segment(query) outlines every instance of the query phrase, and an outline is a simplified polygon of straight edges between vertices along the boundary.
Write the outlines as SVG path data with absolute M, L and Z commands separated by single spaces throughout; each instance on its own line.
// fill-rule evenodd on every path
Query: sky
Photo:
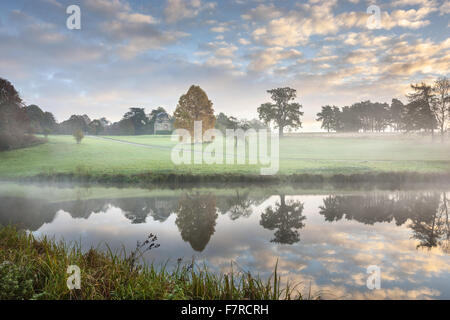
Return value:
M 302 1 L 280 0 L 66 0 L 0 0 L 0 76 L 12 82 L 27 104 L 36 104 L 46 111 L 51 111 L 60 122 L 75 114 L 88 114 L 92 119 L 104 117 L 117 122 L 130 107 L 144 107 L 148 113 L 154 108 L 162 106 L 171 113 L 175 110 L 179 97 L 193 84 L 201 86 L 209 96 L 216 113 L 222 112 L 241 118 L 257 118 L 257 107 L 271 99 L 266 91 L 273 88 L 289 86 L 297 90 L 297 100 L 303 107 L 303 131 L 318 131 L 321 125 L 314 120 L 322 105 L 343 106 L 365 100 L 390 103 L 393 97 L 405 102 L 410 83 L 424 81 L 431 84 L 438 76 L 448 76 L 450 68 L 450 0 L 396 0 L 387 2 L 360 0 L 316 0 Z M 67 8 L 71 5 L 79 5 L 81 13 L 81 29 L 67 29 Z M 380 9 L 379 20 L 373 20 L 377 14 L 367 10 L 373 4 Z

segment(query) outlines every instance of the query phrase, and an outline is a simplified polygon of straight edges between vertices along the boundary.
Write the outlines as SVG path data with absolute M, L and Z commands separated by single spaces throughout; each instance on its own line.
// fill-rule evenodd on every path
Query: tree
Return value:
M 292 244 L 301 240 L 298 230 L 306 226 L 303 222 L 306 218 L 302 213 L 305 205 L 299 201 L 292 201 L 286 202 L 285 195 L 280 195 L 280 202 L 276 202 L 276 208 L 269 206 L 261 216 L 260 224 L 265 228 L 271 230 L 278 229 L 275 233 L 275 238 L 270 241 L 273 242 L 283 244 Z
M 59 131 L 64 134 L 72 134 L 75 132 L 79 130 L 83 132 L 87 132 L 88 130 L 89 123 L 91 122 L 88 116 L 86 115 L 72 115 L 69 119 L 63 122 L 59 125 Z
M 30 133 L 42 133 L 43 131 L 45 119 L 45 115 L 44 111 L 36 105 L 30 105 L 24 108 L 30 122 Z
M 396 99 L 392 99 L 391 105 L 389 111 L 390 109 L 390 123 L 392 127 L 393 127 L 395 131 L 400 131 L 402 128 L 404 124 L 404 119 L 405 107 L 403 103 L 400 100 Z
M 302 123 L 300 117 L 304 114 L 299 110 L 303 107 L 296 102 L 292 102 L 296 97 L 296 90 L 288 87 L 283 88 L 278 88 L 266 91 L 271 95 L 271 99 L 276 103 L 264 103 L 258 108 L 259 118 L 267 124 L 274 122 L 279 131 L 279 135 L 281 138 L 285 127 L 294 129 L 301 128 Z
M 44 119 L 42 124 L 44 131 L 46 131 L 53 132 L 55 129 L 57 125 L 57 123 L 54 116 L 51 112 L 44 112 Z M 49 130 L 46 130 L 47 129 Z
M 102 121 L 98 119 L 91 121 L 88 126 L 88 131 L 90 134 L 97 135 L 104 131 L 104 127 Z
M 204 91 L 198 86 L 192 85 L 189 89 L 187 93 L 182 95 L 179 100 L 178 104 L 174 113 L 175 122 L 174 123 L 176 129 L 185 129 L 189 131 L 192 138 L 194 135 L 194 121 L 202 121 L 202 137 L 204 132 L 214 127 L 216 119 L 214 115 L 213 105 Z
M 119 121 L 117 127 L 118 127 L 118 131 L 117 134 L 122 135 L 134 135 L 136 134 L 136 130 L 133 122 L 132 119 L 121 119 L 123 120 Z
M 441 77 L 435 81 L 432 89 L 435 96 L 431 106 L 441 133 L 441 139 L 443 139 L 445 132 L 447 123 L 450 117 L 450 94 L 449 96 L 450 82 L 447 77 Z
M 232 116 L 228 116 L 221 112 L 216 118 L 215 127 L 216 129 L 220 130 L 225 133 L 226 128 L 227 129 L 237 129 L 239 126 L 239 122 L 236 118 Z
M 45 128 L 43 129 L 43 133 L 46 139 L 47 137 L 48 139 L 48 135 L 52 132 L 49 128 Z
M 79 144 L 80 144 L 84 137 L 84 135 L 83 131 L 79 129 L 80 130 L 76 130 L 73 134 L 73 138 L 74 137 L 78 145 Z
M 28 117 L 22 104 L 22 100 L 20 97 L 18 92 L 8 80 L 0 78 L 0 150 L 6 150 L 14 148 L 23 147 L 37 142 L 37 139 L 25 133 L 30 132 L 30 122 Z
M 344 132 L 357 132 L 362 128 L 362 124 L 361 119 L 353 105 L 352 107 L 344 106 L 338 116 L 339 128 L 338 130 Z
M 19 106 L 22 104 L 22 100 L 20 97 L 18 92 L 14 87 L 8 80 L 1 78 L 0 79 L 0 105 L 9 104 L 13 104 Z
M 248 126 L 249 124 L 250 128 L 257 130 L 262 129 L 268 129 L 268 126 L 264 123 L 258 119 L 252 119 L 248 121 Z
M 335 113 L 332 107 L 328 105 L 324 106 L 322 106 L 322 109 L 320 113 L 317 113 L 317 117 L 316 121 L 320 121 L 322 122 L 321 129 L 326 129 L 328 133 L 329 132 L 334 129 L 335 125 L 335 118 L 334 120 Z
M 146 114 L 145 113 L 145 109 L 143 108 L 137 108 L 131 107 L 128 112 L 124 114 L 123 119 L 125 120 L 129 120 L 131 121 L 133 125 L 135 130 L 135 134 L 145 134 L 145 127 L 149 124 L 149 120 Z
M 409 102 L 410 100 L 409 112 L 410 122 L 412 122 L 414 127 L 419 130 L 421 129 L 430 130 L 433 137 L 434 135 L 434 130 L 437 124 L 436 119 L 432 110 L 431 106 L 434 102 L 435 97 L 433 95 L 432 87 L 422 82 L 421 84 L 411 84 L 411 88 L 415 91 L 407 95 Z

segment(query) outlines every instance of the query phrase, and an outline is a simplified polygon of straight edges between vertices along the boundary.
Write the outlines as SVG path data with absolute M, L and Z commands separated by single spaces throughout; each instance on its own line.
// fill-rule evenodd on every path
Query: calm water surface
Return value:
M 157 234 L 161 247 L 148 253 L 145 258 L 150 262 L 176 264 L 178 257 L 188 261 L 194 258 L 199 263 L 206 262 L 213 270 L 226 272 L 233 260 L 235 269 L 240 268 L 265 277 L 271 275 L 277 260 L 280 273 L 285 280 L 302 281 L 305 288 L 320 293 L 324 298 L 357 299 L 373 298 L 392 299 L 450 299 L 450 191 L 431 188 L 399 191 L 304 190 L 292 188 L 259 188 L 165 190 L 123 189 L 94 187 L 90 188 L 0 183 L 0 224 L 14 223 L 38 236 L 47 236 L 81 243 L 83 248 L 98 247 L 105 249 L 105 242 L 113 249 L 127 248 L 131 250 L 150 233 Z M 381 268 L 381 290 L 369 290 L 366 285 L 367 269 L 372 264 Z

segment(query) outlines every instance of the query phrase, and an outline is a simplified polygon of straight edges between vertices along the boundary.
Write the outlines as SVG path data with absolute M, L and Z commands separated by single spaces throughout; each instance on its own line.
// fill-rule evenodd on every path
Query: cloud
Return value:
M 302 53 L 294 49 L 286 50 L 280 47 L 273 47 L 258 51 L 252 54 L 252 59 L 248 67 L 249 71 L 255 72 L 268 71 L 268 70 L 282 61 L 301 57 Z
M 278 18 L 272 19 L 264 25 L 256 27 L 252 32 L 252 36 L 254 40 L 266 46 L 294 47 L 307 44 L 311 36 L 316 35 L 332 35 L 347 29 L 355 28 L 367 30 L 367 21 L 370 15 L 365 12 L 348 11 L 337 14 L 334 13 L 334 8 L 338 2 L 332 1 L 323 2 L 319 0 L 311 3 L 307 3 L 299 4 L 297 10 L 292 10 L 286 13 L 281 14 L 277 14 Z M 400 10 L 395 10 L 392 12 L 381 10 L 381 24 L 382 28 L 388 30 L 397 27 L 412 29 L 416 29 L 424 27 L 430 24 L 430 21 L 426 19 L 431 13 L 438 10 L 435 6 L 424 6 L 418 9 Z
M 205 3 L 200 0 L 167 0 L 167 5 L 164 11 L 165 16 L 168 23 L 172 23 L 180 21 L 186 19 L 193 18 L 200 14 L 202 11 L 215 9 L 214 8 L 218 5 L 214 2 L 207 2 Z
M 242 15 L 241 16 L 242 19 L 252 21 L 262 21 L 269 20 L 280 17 L 283 13 L 273 4 L 265 5 L 267 4 L 261 4 L 256 7 L 252 9 L 247 13 Z
M 215 26 L 217 27 L 212 27 L 210 30 L 213 32 L 219 33 L 223 33 L 229 30 L 227 27 L 223 26 Z
M 245 45 L 249 45 L 251 42 L 248 40 L 244 38 L 240 38 L 238 41 L 240 44 Z
M 140 6 L 140 2 L 125 0 L 79 0 L 82 11 L 82 30 L 70 31 L 65 27 L 67 15 L 65 9 L 71 0 L 27 0 L 23 7 L 15 8 L 13 3 L 7 6 L 1 1 L 0 48 L 1 52 L 0 67 L 3 76 L 14 82 L 28 102 L 40 104 L 54 112 L 60 120 L 75 112 L 103 114 L 114 119 L 119 118 L 130 105 L 142 105 L 150 108 L 154 105 L 165 105 L 169 110 L 177 103 L 178 93 L 185 92 L 191 83 L 204 85 L 214 98 L 216 110 L 228 112 L 236 116 L 255 117 L 257 106 L 266 100 L 265 90 L 278 86 L 291 86 L 302 90 L 298 98 L 305 107 L 306 131 L 314 125 L 315 115 L 323 104 L 345 105 L 360 99 L 366 99 L 390 101 L 393 96 L 402 98 L 409 83 L 447 74 L 450 68 L 448 55 L 449 43 L 445 34 L 449 24 L 442 15 L 448 14 L 449 8 L 447 1 L 396 1 L 391 4 L 380 4 L 383 29 L 369 30 L 366 25 L 368 15 L 365 11 L 366 2 L 361 0 L 357 6 L 351 1 L 332 1 L 312 0 L 307 2 L 289 1 L 237 1 L 215 2 L 203 0 L 171 0 Z
M 450 2 L 446 1 L 444 1 L 444 2 L 439 9 L 440 13 L 440 15 L 450 14 Z

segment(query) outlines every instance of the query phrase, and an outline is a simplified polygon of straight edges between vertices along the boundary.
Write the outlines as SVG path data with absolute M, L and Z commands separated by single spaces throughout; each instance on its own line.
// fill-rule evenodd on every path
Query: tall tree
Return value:
M 362 122 L 358 112 L 357 111 L 353 106 L 351 107 L 345 106 L 340 113 L 338 119 L 340 125 L 339 127 L 339 131 L 348 132 L 358 132 L 362 127 Z
M 432 110 L 436 118 L 440 130 L 441 136 L 443 140 L 447 124 L 450 118 L 450 94 L 449 96 L 450 82 L 447 77 L 441 77 L 435 81 L 432 89 L 435 96 L 432 103 Z
M 99 135 L 104 129 L 103 122 L 98 119 L 94 119 L 96 120 L 91 121 L 88 126 L 88 132 L 91 134 L 95 135 Z
M 0 78 L 0 150 L 4 150 L 26 146 L 32 142 L 26 137 L 26 132 L 30 132 L 30 121 L 23 107 L 22 101 L 17 90 L 14 87 L 8 80 Z
M 194 121 L 202 121 L 202 136 L 206 130 L 214 128 L 216 119 L 214 115 L 213 104 L 209 99 L 206 93 L 198 86 L 192 84 L 187 93 L 182 95 L 179 100 L 178 104 L 174 113 L 174 124 L 176 129 L 185 129 L 189 131 L 192 137 L 194 137 Z
M 320 107 L 322 108 L 321 113 L 317 113 L 317 117 L 316 121 L 320 121 L 322 122 L 321 129 L 326 129 L 328 133 L 329 132 L 334 128 L 335 122 L 334 116 L 335 114 L 332 107 L 328 105 Z
M 143 108 L 139 108 L 131 107 L 128 112 L 124 114 L 123 119 L 124 120 L 130 120 L 134 126 L 135 134 L 145 134 L 145 127 L 149 124 L 149 120 L 146 114 L 145 113 L 145 109 Z
M 55 129 L 57 125 L 56 119 L 55 119 L 54 115 L 50 112 L 44 112 L 44 120 L 43 125 L 44 131 L 49 132 L 53 132 Z
M 1 78 L 0 79 L 0 105 L 8 104 L 21 105 L 22 101 L 17 90 L 14 87 L 8 80 Z
M 396 99 L 392 99 L 391 105 L 389 110 L 390 112 L 390 122 L 391 126 L 395 131 L 399 131 L 402 129 L 403 125 L 404 115 L 405 111 L 405 107 L 403 103 L 400 100 Z
M 30 121 L 30 129 L 31 133 L 42 133 L 43 131 L 43 126 L 45 114 L 43 110 L 36 105 L 30 105 L 26 107 L 25 106 L 25 111 Z
M 302 124 L 300 117 L 304 114 L 299 110 L 303 107 L 298 103 L 292 102 L 296 97 L 296 90 L 288 87 L 278 88 L 266 91 L 271 94 L 271 98 L 275 103 L 268 102 L 263 104 L 258 108 L 259 118 L 267 124 L 274 122 L 279 131 L 279 136 L 283 137 L 284 128 L 300 128 Z
M 413 92 L 407 95 L 410 105 L 409 111 L 411 116 L 415 117 L 409 120 L 414 122 L 416 129 L 423 129 L 431 131 L 432 136 L 434 136 L 434 130 L 437 124 L 435 116 L 430 106 L 434 103 L 434 98 L 433 94 L 432 87 L 422 82 L 421 84 L 411 84 L 411 88 L 413 89 Z

